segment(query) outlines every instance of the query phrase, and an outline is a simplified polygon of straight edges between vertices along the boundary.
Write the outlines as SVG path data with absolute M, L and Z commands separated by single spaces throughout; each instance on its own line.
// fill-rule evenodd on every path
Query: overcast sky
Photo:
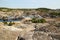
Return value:
M 11 8 L 9 7 L 14 8 L 38 8 L 42 7 L 55 9 L 58 8 L 60 8 L 60 0 L 0 0 L 0 7 L 7 7 Z

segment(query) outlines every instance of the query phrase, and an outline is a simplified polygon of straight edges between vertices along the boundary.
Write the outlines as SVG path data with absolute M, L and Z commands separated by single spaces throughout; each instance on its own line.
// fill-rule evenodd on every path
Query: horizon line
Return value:
M 60 9 L 60 8 L 54 8 L 42 7 L 25 7 L 27 8 L 21 7 L 0 7 L 1 8 L 5 8 L 16 9 L 34 9 L 43 8 L 54 9 Z

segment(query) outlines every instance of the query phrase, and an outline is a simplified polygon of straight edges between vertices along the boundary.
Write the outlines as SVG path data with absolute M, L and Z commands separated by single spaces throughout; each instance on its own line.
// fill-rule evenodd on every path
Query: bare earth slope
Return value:
M 19 29 L 18 31 L 18 29 L 13 27 L 12 29 L 9 25 L 8 27 L 4 26 L 0 26 L 0 40 L 16 40 L 16 39 L 18 35 L 21 30 Z M 19 32 L 19 30 L 20 30 L 20 31 Z

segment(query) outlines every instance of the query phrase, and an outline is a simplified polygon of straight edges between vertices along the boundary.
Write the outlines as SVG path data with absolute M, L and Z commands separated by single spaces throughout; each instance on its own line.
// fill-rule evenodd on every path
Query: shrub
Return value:
M 8 26 L 12 26 L 14 24 L 10 21 L 8 25 Z
M 9 23 L 5 21 L 3 21 L 4 26 L 5 25 L 12 26 L 14 24 L 16 23 L 10 21 Z
M 47 21 L 44 19 L 39 19 L 38 22 L 41 23 L 45 23 Z
M 45 23 L 47 21 L 44 19 L 37 19 L 33 18 L 31 21 L 33 22 L 31 23 Z
M 7 22 L 3 22 L 5 26 L 6 25 L 9 24 Z
M 60 16 L 60 13 L 54 12 L 50 13 L 49 13 L 52 18 L 57 17 L 55 16 Z

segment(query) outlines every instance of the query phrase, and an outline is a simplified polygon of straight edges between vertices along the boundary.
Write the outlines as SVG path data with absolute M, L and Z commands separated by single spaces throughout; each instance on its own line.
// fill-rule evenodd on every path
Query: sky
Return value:
M 60 0 L 0 0 L 0 7 L 4 7 L 13 8 L 45 8 L 58 9 L 59 8 L 60 10 Z

